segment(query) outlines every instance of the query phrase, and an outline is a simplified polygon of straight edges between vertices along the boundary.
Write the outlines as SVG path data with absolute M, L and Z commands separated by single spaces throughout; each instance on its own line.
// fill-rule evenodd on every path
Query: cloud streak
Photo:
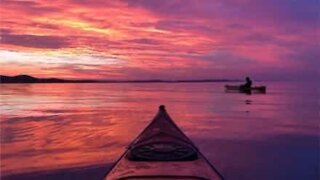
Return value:
M 24 35 L 18 34 L 3 34 L 1 43 L 6 44 L 19 46 L 35 48 L 54 49 L 64 48 L 68 47 L 69 44 L 67 39 L 62 37 L 56 36 L 42 36 L 30 35 L 22 34 Z

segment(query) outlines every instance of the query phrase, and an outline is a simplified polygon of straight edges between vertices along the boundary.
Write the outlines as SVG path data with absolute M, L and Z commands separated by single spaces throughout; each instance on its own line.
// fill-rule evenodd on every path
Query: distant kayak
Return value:
M 226 90 L 233 91 L 247 92 L 256 91 L 254 92 L 266 93 L 266 86 L 254 86 L 250 88 L 241 86 L 242 85 L 225 85 Z
M 156 116 L 151 122 L 131 144 L 111 169 L 105 178 L 106 180 L 135 179 L 160 179 L 164 180 L 175 179 L 183 179 L 223 180 L 222 176 L 218 172 L 202 154 L 189 138 L 183 133 L 169 116 L 166 111 L 164 106 L 160 106 L 158 114 Z

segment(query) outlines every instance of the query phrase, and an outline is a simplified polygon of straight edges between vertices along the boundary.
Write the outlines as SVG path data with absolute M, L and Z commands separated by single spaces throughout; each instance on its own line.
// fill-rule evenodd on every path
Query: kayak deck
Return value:
M 219 173 L 202 154 L 192 142 L 178 127 L 169 116 L 165 110 L 164 106 L 160 106 L 159 112 L 153 120 L 131 144 L 125 152 L 115 164 L 106 177 L 105 180 L 124 179 L 191 179 L 203 179 L 218 180 L 223 179 Z
M 209 168 L 203 159 L 199 158 L 198 160 L 190 162 L 170 162 L 169 164 L 166 162 L 152 162 L 154 163 L 146 162 L 133 162 L 135 163 L 130 162 L 126 159 L 120 162 L 116 167 L 116 171 L 111 171 L 109 175 L 107 176 L 106 180 L 113 179 L 125 179 L 140 178 L 138 179 L 145 178 L 156 178 L 165 177 L 171 179 L 175 178 L 184 179 L 222 179 L 214 173 L 212 173 L 212 169 Z

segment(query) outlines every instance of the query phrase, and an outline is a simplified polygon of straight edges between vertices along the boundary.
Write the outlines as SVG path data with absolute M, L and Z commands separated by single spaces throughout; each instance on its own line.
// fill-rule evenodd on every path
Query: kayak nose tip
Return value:
M 160 111 L 166 111 L 165 106 L 166 105 L 160 105 L 159 108 Z

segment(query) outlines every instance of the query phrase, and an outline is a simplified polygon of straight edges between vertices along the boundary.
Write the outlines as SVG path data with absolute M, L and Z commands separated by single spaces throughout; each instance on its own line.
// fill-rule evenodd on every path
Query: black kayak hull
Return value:
M 239 85 L 225 85 L 225 89 L 228 91 L 232 91 L 247 92 L 266 93 L 266 86 L 256 86 L 249 88 Z

